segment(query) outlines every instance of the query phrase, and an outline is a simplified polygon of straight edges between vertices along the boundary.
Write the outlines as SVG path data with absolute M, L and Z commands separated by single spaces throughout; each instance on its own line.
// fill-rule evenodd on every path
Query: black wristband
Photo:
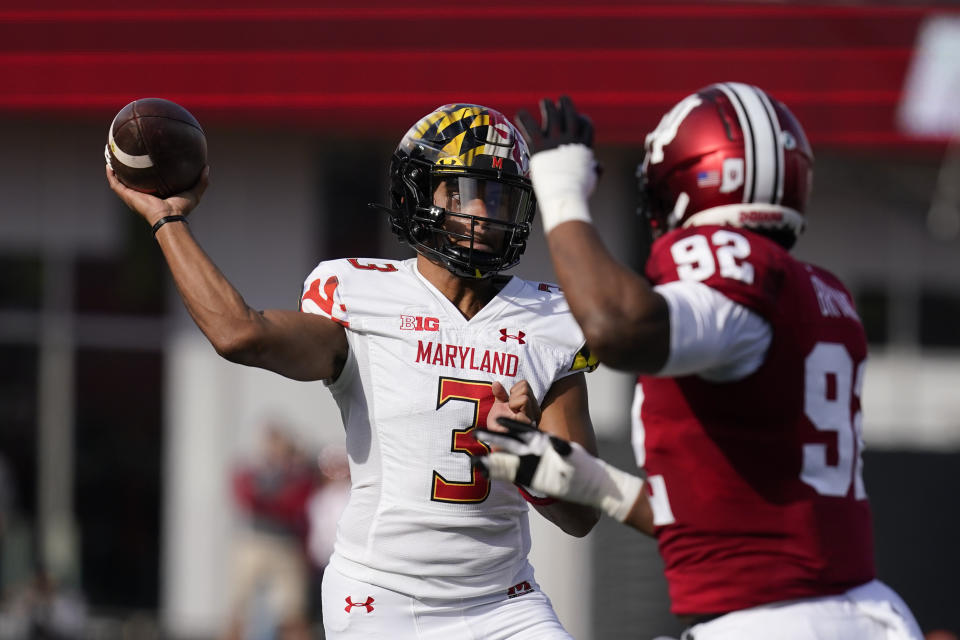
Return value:
M 172 215 L 160 218 L 153 226 L 152 231 L 155 238 L 158 230 L 165 224 L 169 222 L 182 222 L 186 223 L 187 221 L 186 217 L 182 215 Z

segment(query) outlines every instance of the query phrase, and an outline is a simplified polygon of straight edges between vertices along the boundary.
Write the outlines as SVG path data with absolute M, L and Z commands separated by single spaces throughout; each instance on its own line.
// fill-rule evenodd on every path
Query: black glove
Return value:
M 509 452 L 510 456 L 492 454 L 472 457 L 473 466 L 479 468 L 485 476 L 517 483 L 529 488 L 543 456 L 549 446 L 562 457 L 570 455 L 572 449 L 569 442 L 540 431 L 533 426 L 505 417 L 497 418 L 497 423 L 507 431 L 493 431 L 479 426 L 475 431 L 475 437 L 486 444 L 498 447 L 505 454 Z
M 522 108 L 516 115 L 517 125 L 528 143 L 531 153 L 552 149 L 564 144 L 581 144 L 593 148 L 594 129 L 591 120 L 586 116 L 577 112 L 569 96 L 561 96 L 557 102 L 545 98 L 540 101 L 541 118 L 543 126 L 539 126 L 531 114 Z
M 586 451 L 582 446 L 548 434 L 512 419 L 501 417 L 496 422 L 507 431 L 494 431 L 479 427 L 474 432 L 480 442 L 497 449 L 483 456 L 473 457 L 473 465 L 485 473 L 489 478 L 518 483 L 548 496 L 599 508 L 621 522 L 626 518 L 642 490 L 643 480 L 613 467 Z

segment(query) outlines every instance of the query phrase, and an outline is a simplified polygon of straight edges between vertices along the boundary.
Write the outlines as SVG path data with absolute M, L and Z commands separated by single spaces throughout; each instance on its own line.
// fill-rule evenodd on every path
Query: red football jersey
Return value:
M 721 613 L 770 602 L 839 593 L 874 578 L 872 523 L 861 474 L 861 433 L 860 394 L 867 351 L 864 331 L 845 286 L 830 272 L 799 261 L 771 240 L 743 229 L 711 226 L 675 230 L 654 243 L 646 274 L 656 285 L 682 279 L 702 282 L 766 318 L 772 329 L 772 339 L 762 366 L 747 378 L 727 383 L 711 383 L 695 375 L 672 378 L 640 377 L 644 398 L 641 410 L 649 490 L 658 525 L 656 531 L 675 614 Z

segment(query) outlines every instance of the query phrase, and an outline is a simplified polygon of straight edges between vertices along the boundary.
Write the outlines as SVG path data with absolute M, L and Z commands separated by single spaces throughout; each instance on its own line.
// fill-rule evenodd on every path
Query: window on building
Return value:
M 869 345 L 883 345 L 889 342 L 889 295 L 883 287 L 863 287 L 855 294 L 855 302 L 857 311 L 863 323 Z
M 7 487 L 10 502 L 9 507 L 19 512 L 23 516 L 32 519 L 36 511 L 36 450 L 37 410 L 38 354 L 36 346 L 20 344 L 0 344 L 0 361 L 3 365 L 0 369 L 0 419 L 2 423 L 0 430 L 0 452 L 8 468 L 11 486 Z
M 76 258 L 74 268 L 74 309 L 78 313 L 143 316 L 162 316 L 166 310 L 165 277 L 166 270 L 162 256 L 149 232 L 140 219 L 125 212 L 122 219 L 125 226 L 125 245 L 120 253 L 112 255 L 81 255 Z
M 0 310 L 38 310 L 42 304 L 42 285 L 43 275 L 42 262 L 39 256 L 35 255 L 0 255 Z
M 350 142 L 330 142 L 324 145 L 319 161 L 320 173 L 317 183 L 323 190 L 319 200 L 327 222 L 321 228 L 322 235 L 319 250 L 323 259 L 356 257 L 406 258 L 415 254 L 391 234 L 382 232 L 390 228 L 386 213 L 369 207 L 369 203 L 388 204 L 387 179 L 389 163 L 393 146 L 371 141 L 369 145 L 358 146 Z M 391 241 L 381 241 L 390 235 Z
M 84 591 L 91 604 L 103 607 L 154 608 L 158 603 L 162 458 L 162 398 L 152 391 L 162 388 L 163 360 L 161 353 L 100 349 L 79 349 L 76 355 L 75 510 L 81 532 L 80 553 Z
M 960 318 L 960 293 L 926 289 L 921 292 L 920 299 L 919 322 L 920 344 L 925 347 L 938 347 L 955 348 L 960 347 L 960 330 L 958 330 L 958 318 Z

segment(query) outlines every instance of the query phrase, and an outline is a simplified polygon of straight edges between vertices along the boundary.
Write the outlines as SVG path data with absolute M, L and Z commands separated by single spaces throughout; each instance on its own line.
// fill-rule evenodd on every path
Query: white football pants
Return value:
M 891 588 L 879 581 L 874 580 L 839 595 L 769 604 L 730 613 L 710 621 L 692 626 L 683 633 L 682 640 L 923 640 L 923 635 L 909 608 Z
M 373 639 L 396 640 L 573 640 L 560 623 L 549 599 L 532 580 L 501 594 L 439 601 L 425 601 L 366 583 L 350 579 L 329 566 L 325 570 L 322 583 L 322 601 L 323 623 L 327 640 L 368 640 Z

